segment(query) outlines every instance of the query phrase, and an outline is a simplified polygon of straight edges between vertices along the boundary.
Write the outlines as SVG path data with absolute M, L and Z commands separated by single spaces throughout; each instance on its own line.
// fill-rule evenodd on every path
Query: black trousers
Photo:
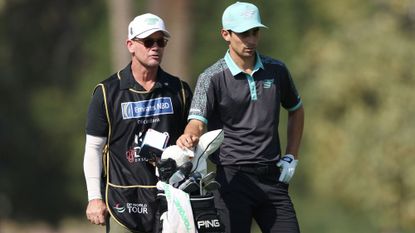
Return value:
M 300 232 L 295 210 L 288 192 L 288 184 L 279 182 L 278 179 L 280 173 L 276 165 L 264 166 L 257 165 L 245 166 L 217 166 L 217 173 L 216 180 L 221 184 L 221 188 L 215 192 L 215 204 L 224 223 L 225 227 L 227 233 L 250 233 L 252 221 L 254 218 L 263 233 L 298 233 Z

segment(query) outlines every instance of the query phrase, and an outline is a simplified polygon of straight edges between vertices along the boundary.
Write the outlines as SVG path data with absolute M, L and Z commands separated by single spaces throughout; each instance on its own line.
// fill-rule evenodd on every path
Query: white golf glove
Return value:
M 291 179 L 293 176 L 294 175 L 296 166 L 297 166 L 298 160 L 295 160 L 293 155 L 289 154 L 285 155 L 284 155 L 277 164 L 278 167 L 280 167 L 281 175 L 280 173 L 279 180 L 281 182 L 283 182 L 288 184 Z

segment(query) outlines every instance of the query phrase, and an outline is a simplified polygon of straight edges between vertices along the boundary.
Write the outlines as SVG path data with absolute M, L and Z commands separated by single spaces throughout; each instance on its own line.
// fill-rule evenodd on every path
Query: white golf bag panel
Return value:
M 224 137 L 224 133 L 222 129 L 220 129 L 216 130 L 210 131 L 204 134 L 200 137 L 199 142 L 195 149 L 194 153 L 194 157 L 191 161 L 193 165 L 192 173 L 193 172 L 199 172 L 203 175 L 206 175 L 207 171 L 207 161 L 206 161 L 208 156 L 217 150 L 223 141 Z

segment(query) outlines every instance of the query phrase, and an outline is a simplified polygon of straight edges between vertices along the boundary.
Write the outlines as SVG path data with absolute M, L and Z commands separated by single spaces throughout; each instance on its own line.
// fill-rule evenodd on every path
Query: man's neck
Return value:
M 250 74 L 252 74 L 255 64 L 255 62 L 256 56 L 244 57 L 242 57 L 231 51 L 230 50 L 230 55 L 235 64 L 245 73 Z
M 158 66 L 154 67 L 146 67 L 140 64 L 136 63 L 133 62 L 131 67 L 133 76 L 136 82 L 138 82 L 144 89 L 148 91 L 152 89 L 157 79 Z

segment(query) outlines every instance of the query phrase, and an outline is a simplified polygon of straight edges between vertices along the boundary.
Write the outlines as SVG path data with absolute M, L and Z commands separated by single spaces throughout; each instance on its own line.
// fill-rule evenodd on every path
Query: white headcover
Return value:
M 224 138 L 224 134 L 222 129 L 207 132 L 200 137 L 199 142 L 194 151 L 187 149 L 181 149 L 179 146 L 175 145 L 170 146 L 165 149 L 161 156 L 161 159 L 171 158 L 176 161 L 176 164 L 178 167 L 188 161 L 191 161 L 193 166 L 191 172 L 199 171 L 202 175 L 206 175 L 207 171 L 207 161 L 206 163 L 207 156 L 211 154 L 218 149 L 222 142 Z
M 177 168 L 183 164 L 188 161 L 190 161 L 191 158 L 194 157 L 194 153 L 192 150 L 185 148 L 186 149 L 181 149 L 180 147 L 176 145 L 174 145 L 167 147 L 163 152 L 160 159 L 164 159 L 171 158 L 176 161 Z
M 224 134 L 222 129 L 220 129 L 216 130 L 210 131 L 204 134 L 200 137 L 199 142 L 195 149 L 194 156 L 195 157 L 191 160 L 193 165 L 192 172 L 196 171 L 201 173 L 202 175 L 206 175 L 207 171 L 207 164 L 206 160 L 208 156 L 209 155 L 216 151 L 220 146 L 224 139 Z

